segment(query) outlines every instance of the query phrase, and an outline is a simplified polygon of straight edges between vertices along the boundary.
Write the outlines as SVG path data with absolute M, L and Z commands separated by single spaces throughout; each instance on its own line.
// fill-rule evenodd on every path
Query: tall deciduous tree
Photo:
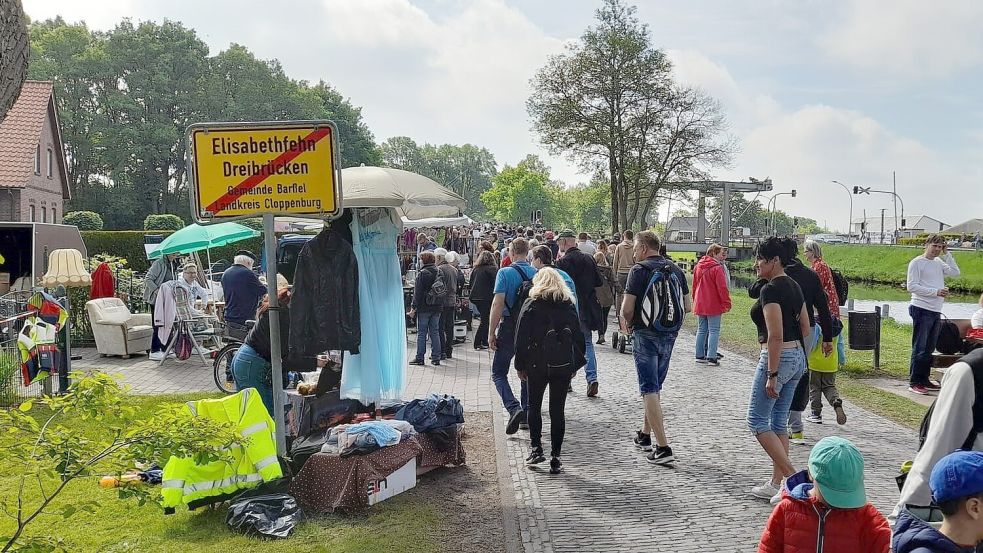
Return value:
M 491 187 L 493 178 L 496 173 L 496 163 L 493 155 L 487 149 L 470 144 L 458 146 L 449 144 L 437 145 L 425 144 L 421 146 L 408 137 L 391 137 L 381 145 L 383 164 L 387 166 L 414 172 L 427 176 L 448 187 L 467 201 L 467 212 L 472 215 L 485 212 L 485 207 L 481 200 L 482 194 Z
M 717 141 L 724 123 L 717 104 L 698 91 L 673 84 L 670 63 L 662 51 L 652 46 L 648 28 L 637 20 L 634 7 L 624 5 L 621 0 L 606 0 L 597 13 L 597 23 L 587 29 L 578 42 L 570 45 L 565 53 L 552 57 L 533 79 L 533 93 L 527 102 L 527 108 L 542 142 L 554 153 L 565 154 L 589 170 L 605 169 L 610 176 L 611 220 L 614 230 L 647 226 L 646 215 L 651 211 L 659 190 L 675 179 L 699 176 L 709 169 L 726 162 L 730 152 L 730 144 Z
M 514 222 L 529 222 L 530 214 L 536 210 L 542 210 L 544 225 L 557 225 L 558 219 L 566 214 L 557 212 L 565 207 L 563 201 L 559 201 L 559 187 L 551 184 L 549 177 L 549 169 L 536 156 L 530 155 L 515 166 L 505 166 L 492 180 L 493 184 L 491 188 L 482 194 L 481 199 L 487 210 L 487 215 L 491 220 Z

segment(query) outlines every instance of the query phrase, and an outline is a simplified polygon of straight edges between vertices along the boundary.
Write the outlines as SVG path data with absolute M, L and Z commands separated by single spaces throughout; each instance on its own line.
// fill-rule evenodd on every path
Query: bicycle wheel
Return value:
M 227 394 L 233 394 L 237 391 L 232 372 L 232 361 L 241 344 L 237 342 L 233 342 L 226 345 L 216 353 L 213 363 L 214 379 L 217 386 L 221 391 Z

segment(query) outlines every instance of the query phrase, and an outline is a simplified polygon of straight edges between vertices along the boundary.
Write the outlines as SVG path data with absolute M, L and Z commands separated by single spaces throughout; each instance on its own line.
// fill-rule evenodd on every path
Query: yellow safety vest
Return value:
M 256 390 L 249 387 L 236 394 L 219 399 L 207 399 L 188 402 L 187 407 L 194 416 L 204 417 L 220 422 L 232 422 L 242 437 L 248 439 L 245 444 L 233 444 L 227 451 L 232 461 L 219 460 L 203 465 L 196 464 L 193 458 L 172 456 L 164 467 L 162 486 L 162 505 L 166 508 L 172 508 L 206 498 L 234 493 L 239 490 L 257 486 L 260 482 L 273 480 L 282 477 L 282 471 L 277 458 L 274 423 Z

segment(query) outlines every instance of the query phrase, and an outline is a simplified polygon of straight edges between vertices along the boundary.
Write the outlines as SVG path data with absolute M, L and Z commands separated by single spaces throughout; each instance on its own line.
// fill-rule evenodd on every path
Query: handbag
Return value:
M 182 329 L 177 336 L 174 351 L 176 357 L 180 360 L 186 360 L 190 358 L 194 346 L 193 341 L 186 331 Z

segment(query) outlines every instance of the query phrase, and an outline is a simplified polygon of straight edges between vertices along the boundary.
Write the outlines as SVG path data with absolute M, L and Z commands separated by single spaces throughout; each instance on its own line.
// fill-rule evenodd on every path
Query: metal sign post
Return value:
M 277 282 L 275 215 L 315 215 L 326 220 L 336 218 L 342 210 L 341 178 L 336 127 L 333 122 L 322 120 L 248 123 L 203 123 L 190 126 L 187 132 L 187 150 L 192 212 L 197 222 L 203 224 L 262 216 L 264 231 L 264 251 L 269 302 L 270 344 L 273 399 L 273 416 L 278 455 L 286 455 L 280 321 Z

